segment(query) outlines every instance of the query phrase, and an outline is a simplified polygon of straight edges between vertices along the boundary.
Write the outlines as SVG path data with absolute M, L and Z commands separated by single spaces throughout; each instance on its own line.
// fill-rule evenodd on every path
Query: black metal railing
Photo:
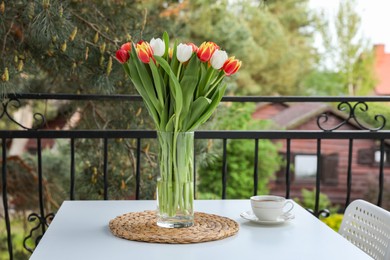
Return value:
M 322 144 L 324 140 L 348 140 L 348 156 L 347 179 L 345 201 L 345 207 L 350 203 L 351 199 L 353 179 L 352 168 L 352 156 L 354 145 L 354 140 L 361 139 L 374 140 L 379 142 L 380 159 L 377 167 L 378 175 L 378 188 L 377 204 L 381 205 L 383 200 L 384 180 L 384 168 L 386 140 L 390 138 L 390 131 L 383 129 L 386 123 L 386 117 L 380 114 L 374 116 L 379 126 L 370 127 L 360 121 L 355 111 L 359 109 L 364 112 L 368 109 L 367 102 L 390 102 L 390 97 L 224 97 L 222 102 L 252 102 L 287 103 L 315 102 L 338 103 L 338 110 L 346 112 L 345 120 L 334 126 L 326 127 L 322 124 L 328 121 L 327 115 L 320 115 L 317 119 L 318 130 L 270 130 L 248 131 L 195 131 L 195 139 L 211 140 L 222 140 L 222 170 L 221 175 L 222 191 L 221 198 L 226 199 L 226 189 L 228 185 L 228 162 L 227 143 L 233 139 L 240 139 L 253 140 L 254 144 L 253 194 L 257 194 L 259 177 L 258 168 L 259 140 L 284 140 L 286 147 L 284 152 L 286 155 L 284 180 L 285 196 L 290 199 L 292 182 L 291 171 L 291 141 L 299 139 L 316 139 L 317 172 L 315 178 L 315 205 L 311 212 L 317 217 L 327 213 L 326 209 L 321 209 L 319 205 L 320 200 L 322 172 L 319 158 L 322 156 Z M 134 102 L 142 101 L 139 96 L 125 95 L 82 95 L 60 94 L 17 94 L 9 96 L 7 100 L 3 101 L 0 119 L 8 119 L 25 130 L 0 130 L 0 136 L 2 143 L 2 196 L 4 211 L 4 219 L 6 228 L 9 259 L 14 259 L 12 237 L 12 233 L 7 182 L 7 164 L 8 160 L 7 151 L 8 140 L 24 138 L 35 140 L 37 145 L 36 157 L 37 163 L 38 193 L 33 196 L 38 196 L 39 206 L 39 212 L 33 212 L 28 217 L 28 221 L 38 221 L 24 241 L 26 250 L 32 252 L 33 248 L 28 247 L 26 241 L 32 239 L 34 232 L 39 231 L 40 235 L 36 236 L 35 245 L 39 242 L 51 220 L 54 216 L 54 212 L 45 212 L 44 195 L 42 166 L 42 139 L 65 139 L 70 141 L 70 168 L 69 199 L 75 200 L 76 170 L 75 141 L 82 139 L 97 139 L 103 141 L 103 198 L 107 201 L 110 197 L 108 183 L 108 140 L 122 138 L 136 140 L 136 178 L 135 199 L 140 199 L 141 165 L 140 161 L 142 141 L 156 138 L 156 132 L 152 130 L 46 130 L 39 129 L 46 122 L 42 113 L 35 113 L 34 118 L 38 123 L 33 128 L 25 127 L 15 120 L 9 110 L 12 103 L 20 106 L 20 100 L 66 100 L 81 101 L 122 100 Z M 352 120 L 362 129 L 358 130 L 340 130 L 338 129 Z

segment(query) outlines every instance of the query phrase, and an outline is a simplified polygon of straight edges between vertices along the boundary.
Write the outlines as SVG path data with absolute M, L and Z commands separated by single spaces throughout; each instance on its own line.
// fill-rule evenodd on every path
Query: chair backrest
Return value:
M 390 259 L 390 212 L 387 211 L 375 205 L 363 200 L 354 200 L 346 209 L 339 231 L 340 234 L 369 255 L 375 259 L 385 260 Z

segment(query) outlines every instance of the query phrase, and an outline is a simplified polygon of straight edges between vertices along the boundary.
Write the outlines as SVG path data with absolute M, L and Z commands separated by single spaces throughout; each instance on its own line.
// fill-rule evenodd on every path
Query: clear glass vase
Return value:
M 157 132 L 159 145 L 159 162 L 160 176 L 157 182 L 157 205 L 158 209 L 157 216 L 157 225 L 161 227 L 174 228 L 188 227 L 193 225 L 194 215 L 193 209 L 194 193 L 193 169 L 194 145 L 194 132 Z

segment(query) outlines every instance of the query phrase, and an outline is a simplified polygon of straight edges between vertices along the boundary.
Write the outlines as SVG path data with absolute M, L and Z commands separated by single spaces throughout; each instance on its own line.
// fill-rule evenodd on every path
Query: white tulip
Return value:
M 150 45 L 153 51 L 153 54 L 160 57 L 164 55 L 165 51 L 165 45 L 163 41 L 159 38 L 155 39 L 156 38 L 152 38 L 150 42 Z
M 214 69 L 219 70 L 223 66 L 225 62 L 228 58 L 226 51 L 216 50 L 213 54 L 210 60 L 211 65 Z
M 189 60 L 193 53 L 192 46 L 185 44 L 180 43 L 177 47 L 177 59 L 182 63 L 183 63 Z

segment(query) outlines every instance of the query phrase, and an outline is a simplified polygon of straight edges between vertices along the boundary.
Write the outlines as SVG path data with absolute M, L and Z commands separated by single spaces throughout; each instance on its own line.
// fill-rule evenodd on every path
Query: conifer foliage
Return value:
M 141 1 L 133 0 L 34 0 L 0 1 L 0 90 L 2 94 L 20 91 L 27 92 L 100 93 L 120 92 L 125 77 L 114 58 L 115 52 L 118 48 L 120 43 L 131 40 L 138 40 L 143 37 L 147 37 L 150 31 L 154 35 L 166 29 L 166 24 L 158 13 L 164 9 L 162 1 L 154 0 Z

